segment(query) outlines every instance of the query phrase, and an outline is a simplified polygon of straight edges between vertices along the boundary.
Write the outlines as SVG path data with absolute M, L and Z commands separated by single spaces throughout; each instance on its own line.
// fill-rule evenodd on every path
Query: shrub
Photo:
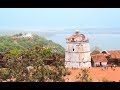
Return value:
M 89 70 L 85 68 L 86 69 L 81 69 L 82 71 L 82 73 L 79 73 L 79 75 L 75 77 L 80 80 L 77 81 L 82 82 L 92 82 L 92 78 L 90 77 L 89 76 Z

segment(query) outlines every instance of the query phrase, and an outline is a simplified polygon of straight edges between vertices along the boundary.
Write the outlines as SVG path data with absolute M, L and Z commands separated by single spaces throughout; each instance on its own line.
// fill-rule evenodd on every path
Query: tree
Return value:
M 87 69 L 80 69 L 83 71 L 80 73 L 79 74 L 76 78 L 80 80 L 77 81 L 82 82 L 92 82 L 92 78 L 89 77 L 89 70 Z
M 15 56 L 11 56 L 9 57 L 7 62 L 6 64 L 6 68 L 7 68 L 9 72 L 9 76 L 13 76 L 15 77 L 17 82 L 24 82 L 22 81 L 29 82 L 62 82 L 64 81 L 63 76 L 67 75 L 67 71 L 64 66 L 63 62 L 59 60 L 59 56 L 61 55 L 57 54 L 51 54 L 51 49 L 47 48 L 45 48 L 41 45 L 36 45 L 31 48 L 29 48 L 25 50 L 18 54 L 15 54 Z M 55 62 L 52 67 L 48 66 L 47 67 L 44 63 L 44 58 L 46 58 L 50 56 L 52 55 L 56 58 L 54 58 Z M 28 71 L 27 68 L 28 67 L 30 66 L 34 68 Z
M 34 44 L 37 44 L 44 45 L 44 47 L 48 47 L 53 48 L 51 47 L 56 47 L 57 52 L 63 54 L 64 54 L 64 48 L 60 45 L 46 39 L 37 35 L 35 35 L 34 34 L 33 39 L 29 39 L 28 41 L 28 38 L 21 38 L 23 37 L 14 39 L 13 36 L 1 36 L 0 39 L 1 43 L 0 44 L 0 52 L 3 52 L 7 50 L 11 50 L 15 49 L 19 50 L 23 50 L 27 48 L 30 48 L 34 46 Z M 22 33 L 20 33 L 16 35 L 18 36 L 18 37 L 22 35 Z
M 21 36 L 24 34 L 20 33 L 17 35 Z

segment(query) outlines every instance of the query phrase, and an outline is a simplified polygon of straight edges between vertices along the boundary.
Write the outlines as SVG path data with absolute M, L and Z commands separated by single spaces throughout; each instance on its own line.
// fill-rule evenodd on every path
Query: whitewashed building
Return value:
M 84 34 L 82 34 L 78 31 L 76 31 L 75 34 L 67 38 L 66 39 L 66 43 L 65 58 L 65 67 L 68 68 L 78 68 L 87 67 L 91 67 L 91 63 L 90 48 L 89 41 Z
M 28 33 L 23 35 L 21 36 L 25 38 L 27 38 L 25 37 L 31 38 L 34 36 L 30 33 Z

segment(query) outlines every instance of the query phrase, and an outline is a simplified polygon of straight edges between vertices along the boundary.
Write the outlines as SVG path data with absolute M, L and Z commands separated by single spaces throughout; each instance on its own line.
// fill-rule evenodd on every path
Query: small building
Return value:
M 22 35 L 22 37 L 27 38 L 25 37 L 31 38 L 34 36 L 30 33 L 24 33 L 26 34 Z
M 120 66 L 120 50 L 110 50 L 106 51 L 103 51 L 99 54 L 91 55 L 91 62 L 92 66 L 98 66 L 109 65 L 107 66 L 115 65 Z
M 114 64 L 118 66 L 120 66 L 120 50 L 107 50 L 109 51 L 104 51 L 101 53 L 105 53 L 109 55 L 107 57 L 108 61 L 108 65 Z
M 107 57 L 106 59 L 107 54 L 99 53 L 101 54 L 96 54 L 91 56 L 91 60 L 92 58 L 91 63 L 93 67 L 106 66 L 108 62 Z
M 13 39 L 26 38 L 33 38 L 33 34 L 29 33 L 18 33 L 20 34 L 13 35 L 12 39 L 13 37 Z

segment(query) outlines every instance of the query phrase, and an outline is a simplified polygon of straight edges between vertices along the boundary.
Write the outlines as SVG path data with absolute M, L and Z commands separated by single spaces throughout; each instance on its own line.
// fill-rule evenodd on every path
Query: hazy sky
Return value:
M 94 27 L 98 28 L 103 27 L 120 27 L 120 9 L 118 8 L 0 8 L 0 27 L 22 27 L 45 28 L 57 28 L 72 27 Z
M 57 30 L 61 30 L 61 31 L 68 28 L 114 28 L 110 30 L 106 32 L 110 32 L 115 30 L 113 29 L 116 28 L 120 28 L 120 8 L 0 8 L 0 30 L 6 29 L 4 30 L 9 31 L 9 29 L 20 30 L 37 30 L 41 32 L 47 30 L 53 30 L 51 29 Z M 106 49 L 108 48 L 111 49 L 120 49 L 120 42 L 118 42 L 119 39 L 118 38 L 120 38 L 120 35 L 117 35 L 117 38 L 116 38 L 112 39 L 111 36 L 106 39 L 104 39 L 105 35 L 101 38 L 99 36 L 95 36 L 94 40 L 98 41 L 98 39 L 100 43 L 97 43 Z M 106 40 L 108 40 L 115 41 L 114 39 L 118 39 L 116 42 L 112 42 L 112 43 Z M 65 39 L 62 39 L 58 41 L 60 42 L 64 40 Z M 94 30 L 93 32 L 97 31 L 98 30 Z M 117 46 L 115 46 L 116 44 L 117 43 Z M 118 29 L 119 30 L 120 32 L 120 29 Z

